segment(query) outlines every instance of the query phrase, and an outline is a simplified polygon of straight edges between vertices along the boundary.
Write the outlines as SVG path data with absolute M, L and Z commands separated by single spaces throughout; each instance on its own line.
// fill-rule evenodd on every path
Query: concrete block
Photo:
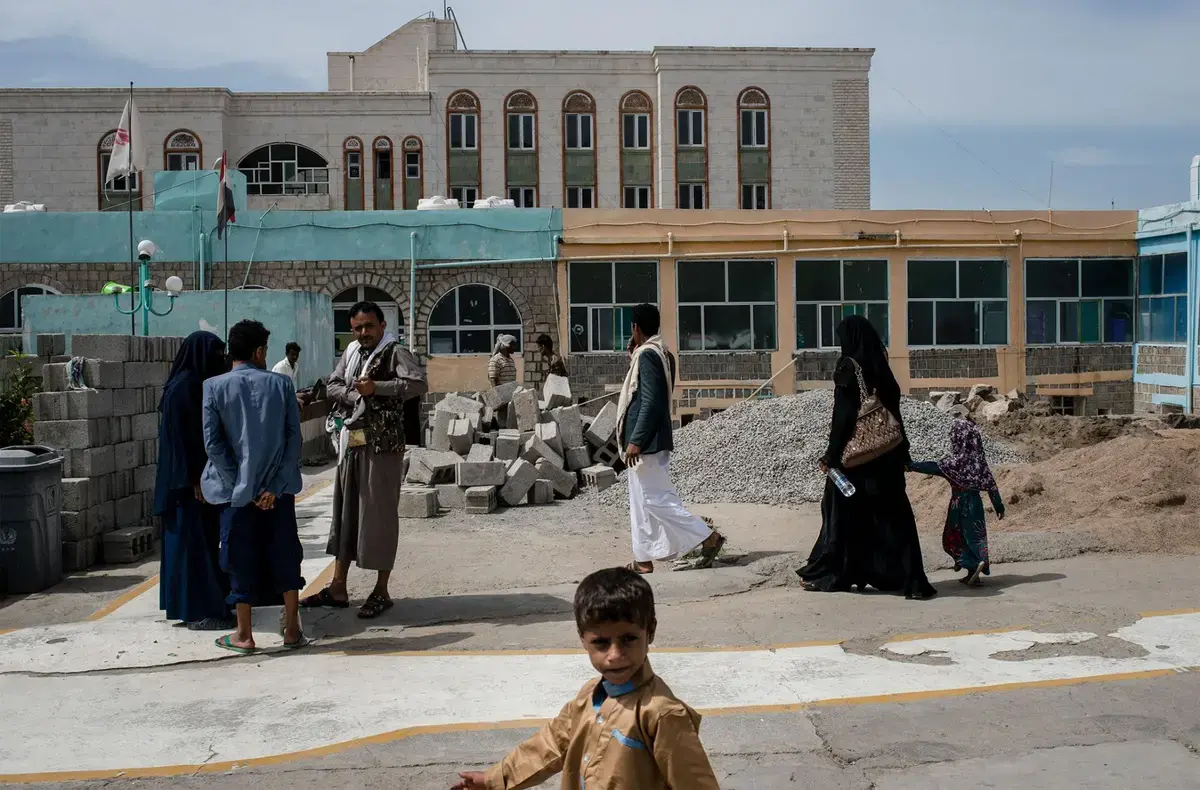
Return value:
M 165 385 L 169 371 L 169 364 L 160 362 L 125 362 L 124 367 L 124 386 L 128 388 L 145 387 L 160 387 Z
M 116 514 L 114 501 L 100 503 L 88 509 L 88 517 L 93 533 L 98 535 L 110 531 L 116 527 Z
M 548 480 L 552 485 L 556 493 L 565 498 L 569 498 L 574 495 L 578 482 L 576 474 L 566 471 L 544 458 L 536 463 L 539 479 Z
M 123 388 L 111 391 L 113 399 L 112 416 L 130 416 L 147 412 L 157 409 L 157 402 L 153 405 L 153 409 L 146 407 L 143 389 Z
M 95 477 L 112 473 L 115 468 L 115 454 L 112 446 L 73 450 L 69 450 L 66 455 L 66 464 L 64 470 L 64 475 L 75 478 L 82 477 Z
M 85 358 L 89 360 L 98 360 L 123 363 L 131 360 L 134 337 L 130 335 L 78 334 L 72 336 L 72 355 Z
M 470 421 L 466 419 L 456 419 L 451 423 L 448 434 L 450 449 L 459 455 L 467 455 L 474 441 L 475 431 Z
M 530 489 L 538 480 L 539 476 L 536 467 L 532 464 L 522 459 L 518 459 L 509 466 L 506 473 L 506 480 L 499 493 L 500 498 L 509 506 L 517 506 L 524 501 Z
M 484 407 L 484 403 L 458 395 L 450 394 L 436 405 L 435 410 L 450 411 L 461 419 L 465 419 L 472 415 L 480 415 Z
M 66 392 L 41 392 L 34 395 L 34 419 L 39 422 L 48 421 L 61 421 L 70 419 Z
M 540 460 L 544 460 L 561 470 L 564 466 L 564 460 L 537 435 L 532 435 L 524 446 L 523 458 L 531 463 L 536 463 Z
M 404 518 L 429 518 L 438 515 L 438 492 L 432 488 L 422 489 L 405 489 L 401 491 L 399 502 L 399 517 Z
M 571 405 L 573 400 L 568 379 L 559 375 L 549 374 L 543 386 L 543 398 L 546 404 L 545 408 L 552 409 Z
M 506 481 L 506 464 L 502 461 L 494 461 L 475 463 L 465 461 L 456 465 L 456 474 L 455 483 L 461 487 L 498 486 L 504 485 Z
M 529 491 L 527 500 L 529 504 L 548 504 L 554 501 L 555 491 L 552 483 L 549 480 L 537 479 Z
M 36 352 L 39 356 L 46 357 L 61 356 L 66 354 L 66 334 L 38 334 L 35 339 L 36 347 Z
M 79 541 L 63 541 L 62 546 L 63 570 L 67 572 L 72 572 L 85 570 L 95 564 L 99 555 L 100 537 L 94 537 Z
M 557 425 L 560 438 L 564 447 L 577 447 L 585 445 L 584 430 L 579 406 L 567 406 L 553 409 L 551 413 L 554 421 Z
M 448 509 L 462 509 L 466 507 L 465 490 L 454 484 L 441 484 L 436 486 L 437 500 L 440 507 Z
M 567 448 L 564 457 L 567 470 L 578 471 L 583 469 L 592 465 L 591 453 L 589 448 L 585 446 Z
M 38 421 L 34 423 L 35 443 L 59 449 L 75 450 L 99 447 L 107 444 L 107 429 L 99 421 L 79 420 L 58 420 L 54 421 Z M 101 433 L 106 434 L 102 438 Z
M 515 402 L 502 409 L 503 423 L 498 427 L 514 430 L 518 430 L 519 426 Z M 515 393 L 514 400 L 515 401 Z
M 497 410 L 501 407 L 512 402 L 515 392 L 521 387 L 520 383 L 514 381 L 491 389 L 483 392 L 482 396 L 484 404 L 490 409 Z
M 151 439 L 141 443 L 143 449 L 141 457 L 135 465 L 136 466 L 145 463 L 157 463 L 158 453 L 158 443 L 157 439 Z
M 110 498 L 114 500 L 122 499 L 136 493 L 134 489 L 134 479 L 132 470 L 116 471 L 108 477 L 110 488 Z
M 495 450 L 495 458 L 500 460 L 511 461 L 519 458 L 522 450 L 522 443 L 519 431 L 505 429 L 499 432 L 496 439 Z
M 563 453 L 563 446 L 560 438 L 557 424 L 553 422 L 544 422 L 537 425 L 535 429 L 535 435 L 543 441 L 552 450 L 561 457 Z
M 455 474 L 455 468 L 462 460 L 459 456 L 451 452 L 442 452 L 434 450 L 413 451 L 410 463 L 407 479 L 411 482 L 429 485 L 452 482 Z
M 455 420 L 454 412 L 446 410 L 435 410 L 432 422 L 432 434 L 430 442 L 431 449 L 439 451 L 450 451 L 449 433 L 450 427 Z
M 471 514 L 487 514 L 493 512 L 497 506 L 497 486 L 479 486 L 465 489 L 466 513 Z
M 63 541 L 81 541 L 93 536 L 89 531 L 88 518 L 88 513 L 85 509 L 80 511 L 72 511 L 64 510 L 60 512 L 60 521 Z
M 119 389 L 124 387 L 124 363 L 93 359 L 86 359 L 84 363 L 84 380 L 87 386 L 97 389 Z
M 597 449 L 593 453 L 593 460 L 598 464 L 609 466 L 613 466 L 620 458 L 620 453 L 615 440 L 610 440 L 605 446 Z
M 127 416 L 125 417 L 113 417 L 106 420 L 109 427 L 109 443 L 115 444 L 132 441 L 132 418 Z
M 599 491 L 603 491 L 617 482 L 617 476 L 616 471 L 607 466 L 601 465 L 595 465 L 582 470 L 581 474 L 586 487 L 595 488 Z
M 152 412 L 132 416 L 131 421 L 131 439 L 141 441 L 158 438 L 160 414 Z
M 472 445 L 466 457 L 466 462 L 477 463 L 489 462 L 495 460 L 494 453 L 494 446 L 479 443 Z
M 608 402 L 593 419 L 585 434 L 587 441 L 595 447 L 604 447 L 615 434 L 617 418 L 617 406 Z
M 145 442 L 129 441 L 113 445 L 114 461 L 114 471 L 122 471 L 131 470 L 143 464 Z M 156 462 L 156 455 L 150 459 Z
M 136 468 L 133 472 L 134 481 L 133 486 L 135 492 L 141 493 L 154 490 L 156 482 L 157 472 L 157 464 L 150 464 Z
M 517 426 L 522 432 L 533 431 L 539 421 L 539 413 L 537 397 L 533 390 L 525 389 L 520 389 L 513 396 L 513 407 L 516 413 Z
M 101 554 L 104 562 L 118 564 L 136 562 L 150 555 L 154 548 L 156 530 L 153 526 L 143 524 L 118 529 L 107 533 L 102 536 Z
M 61 392 L 67 389 L 67 363 L 50 363 L 42 366 L 41 377 L 42 375 L 42 392 Z
M 495 424 L 496 417 L 495 412 L 492 408 L 485 406 L 480 418 L 480 428 L 479 430 L 490 431 Z
M 93 491 L 91 478 L 64 478 L 62 482 L 62 501 L 61 506 L 64 511 L 80 511 L 85 510 L 93 504 L 92 496 Z
M 73 390 L 65 393 L 69 415 L 68 419 L 85 419 L 89 420 L 111 418 L 114 414 L 114 390 Z
M 91 478 L 91 506 L 95 506 L 102 503 L 111 501 L 116 498 L 112 494 L 112 483 L 114 475 L 110 470 L 110 473 Z
M 143 500 L 140 493 L 135 493 L 119 499 L 114 502 L 115 520 L 117 527 L 126 527 L 140 522 L 144 516 L 143 509 Z

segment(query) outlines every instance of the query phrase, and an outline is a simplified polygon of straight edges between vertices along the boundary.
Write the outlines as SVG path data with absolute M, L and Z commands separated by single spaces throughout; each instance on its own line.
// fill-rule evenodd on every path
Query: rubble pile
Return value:
M 960 391 L 931 392 L 929 397 L 931 402 L 941 411 L 956 417 L 964 417 L 979 422 L 997 422 L 1007 415 L 1025 408 L 1027 404 L 1027 398 L 1015 388 L 1006 395 L 1000 394 L 994 386 L 978 384 L 971 387 L 965 398 Z
M 828 390 L 811 390 L 798 395 L 742 402 L 705 421 L 694 422 L 674 434 L 675 449 L 670 464 L 671 477 L 685 503 L 748 503 L 772 505 L 793 505 L 820 501 L 826 481 L 817 464 L 826 451 L 833 406 L 833 393 Z M 936 460 L 949 453 L 950 428 L 956 416 L 925 401 L 902 398 L 901 411 L 915 460 Z M 997 465 L 1023 463 L 1025 458 L 1006 445 L 985 437 L 984 444 L 990 463 Z M 619 484 L 600 494 L 601 502 L 621 507 L 626 504 L 627 491 L 623 475 Z
M 616 406 L 610 402 L 594 417 L 585 416 L 574 402 L 567 378 L 549 375 L 540 394 L 515 382 L 468 396 L 452 393 L 437 403 L 430 416 L 426 448 L 409 448 L 400 508 L 401 517 L 429 518 L 443 509 L 463 509 L 468 513 L 487 514 L 499 507 L 550 503 L 556 498 L 570 499 L 583 488 L 602 490 L 615 483 L 618 477 L 612 467 L 620 456 L 615 442 Z

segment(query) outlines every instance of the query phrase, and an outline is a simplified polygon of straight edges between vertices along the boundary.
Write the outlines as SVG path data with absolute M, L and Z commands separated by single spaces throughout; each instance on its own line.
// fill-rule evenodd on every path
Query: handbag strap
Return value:
M 858 362 L 851 357 L 846 358 L 850 360 L 854 367 L 860 395 L 860 405 L 865 403 L 872 394 L 868 389 L 866 385 L 861 367 Z

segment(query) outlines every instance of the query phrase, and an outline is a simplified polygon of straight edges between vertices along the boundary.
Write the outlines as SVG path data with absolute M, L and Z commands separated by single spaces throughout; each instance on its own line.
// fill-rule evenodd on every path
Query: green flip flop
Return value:
M 215 640 L 215 645 L 219 648 L 233 652 L 242 655 L 251 655 L 257 653 L 257 648 L 244 648 L 234 645 L 232 641 L 232 635 L 227 634 Z

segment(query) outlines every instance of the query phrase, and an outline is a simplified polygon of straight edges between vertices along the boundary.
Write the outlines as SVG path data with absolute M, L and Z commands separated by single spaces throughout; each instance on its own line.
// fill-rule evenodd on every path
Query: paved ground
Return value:
M 931 574 L 943 595 L 924 604 L 884 595 L 812 595 L 787 584 L 799 548 L 807 548 L 819 524 L 814 512 L 712 505 L 698 510 L 714 517 L 731 538 L 725 564 L 715 570 L 653 575 L 661 622 L 654 665 L 681 696 L 706 713 L 701 733 L 725 788 L 995 788 L 1196 788 L 1200 782 L 1200 590 L 1194 582 L 1195 557 L 1071 555 L 1072 546 L 1054 535 L 1011 536 L 997 550 L 1040 561 L 999 564 L 984 590 L 966 590 L 945 570 Z M 419 789 L 447 787 L 457 769 L 487 765 L 575 692 L 590 671 L 574 640 L 569 603 L 575 582 L 594 567 L 627 561 L 627 527 L 622 514 L 578 501 L 475 518 L 459 514 L 406 524 L 392 593 L 405 598 L 381 620 L 366 624 L 344 610 L 306 618 L 306 630 L 320 641 L 306 652 L 284 654 L 272 648 L 277 610 L 263 610 L 255 622 L 265 654 L 245 659 L 218 652 L 210 640 L 159 620 L 154 563 L 79 575 L 48 594 L 1 602 L 0 653 L 0 782 L 48 787 L 382 787 Z M 321 584 L 330 495 L 325 474 L 310 475 L 309 496 L 300 507 L 307 579 Z M 361 598 L 372 580 L 357 573 L 351 590 Z

